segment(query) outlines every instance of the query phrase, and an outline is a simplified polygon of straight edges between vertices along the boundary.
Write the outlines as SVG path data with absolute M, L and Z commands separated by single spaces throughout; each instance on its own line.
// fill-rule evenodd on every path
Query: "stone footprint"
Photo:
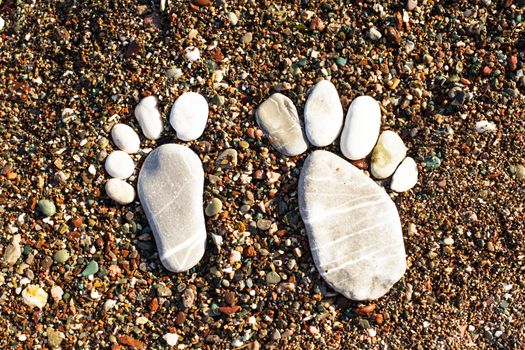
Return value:
M 166 269 L 175 272 L 181 272 L 189 270 L 199 262 L 204 254 L 206 241 L 206 232 L 203 205 L 204 170 L 199 158 L 189 147 L 172 143 L 161 145 L 150 152 L 143 164 L 138 177 L 137 189 L 139 198 L 155 238 L 160 260 Z M 134 163 L 128 153 L 138 152 L 140 145 L 139 135 L 130 127 L 123 124 L 116 124 L 111 131 L 112 139 L 120 151 L 114 151 L 106 158 L 105 169 L 113 178 L 106 182 L 106 191 L 109 197 L 123 205 L 131 203 L 135 197 L 134 187 L 123 180 L 132 175 L 134 168 Z M 181 141 L 193 141 L 202 135 L 208 119 L 208 105 L 203 96 L 193 92 L 186 92 L 175 101 L 170 112 L 170 123 Z M 135 109 L 135 116 L 145 137 L 155 140 L 160 137 L 164 125 L 158 106 L 157 97 L 150 96 L 142 99 Z
M 333 289 L 354 300 L 369 300 L 381 297 L 402 277 L 406 269 L 406 260 L 400 220 L 397 209 L 386 191 L 361 170 L 343 158 L 325 150 L 315 150 L 307 158 L 302 168 L 298 188 L 299 208 L 308 236 L 313 259 L 320 274 Z M 392 177 L 390 188 L 398 192 L 409 190 L 417 183 L 417 167 L 412 158 L 406 156 L 406 148 L 402 140 L 395 132 L 387 130 L 380 135 L 381 112 L 378 102 L 369 96 L 359 96 L 351 103 L 343 125 L 343 111 L 336 88 L 330 81 L 322 80 L 311 89 L 304 110 L 304 129 L 293 102 L 285 96 L 276 92 L 259 106 L 256 115 L 257 122 L 277 150 L 287 156 L 298 156 L 307 150 L 309 141 L 312 146 L 323 147 L 335 141 L 342 129 L 340 144 L 343 155 L 351 160 L 366 164 L 366 158 L 372 151 L 370 171 L 377 180 Z

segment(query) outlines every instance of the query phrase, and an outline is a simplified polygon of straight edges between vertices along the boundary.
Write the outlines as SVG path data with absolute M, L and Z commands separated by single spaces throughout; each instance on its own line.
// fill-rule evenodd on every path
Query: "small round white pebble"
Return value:
M 178 335 L 175 333 L 166 333 L 163 337 L 168 346 L 175 346 L 178 342 Z
M 191 141 L 196 139 L 201 136 L 204 131 L 207 122 L 209 109 L 206 99 L 200 94 L 193 92 L 186 92 L 176 99 L 172 107 L 170 114 L 170 123 L 176 132 L 178 138 L 184 141 Z
M 200 57 L 200 50 L 197 48 L 193 46 L 190 46 L 185 49 L 185 54 L 186 58 L 190 61 L 197 61 Z
M 104 311 L 106 311 L 106 312 L 113 308 L 117 303 L 117 301 L 113 299 L 110 299 L 106 300 L 103 306 Z
M 122 180 L 114 178 L 107 181 L 105 185 L 105 189 L 107 194 L 111 199 L 120 204 L 125 205 L 130 203 L 134 201 L 135 195 L 135 191 L 132 185 L 129 184 Z
M 162 119 L 160 113 L 158 109 L 158 99 L 154 96 L 149 96 L 142 99 L 136 107 L 135 110 L 135 116 L 138 122 L 145 137 L 151 140 L 155 140 L 159 138 L 162 132 L 163 128 L 163 124 Z
M 129 177 L 133 174 L 134 168 L 134 163 L 131 157 L 126 153 L 122 151 L 114 151 L 106 158 L 105 163 L 105 168 L 108 174 L 112 177 L 119 179 L 125 179 Z
M 112 140 L 119 149 L 125 152 L 130 154 L 138 152 L 140 145 L 140 140 L 138 135 L 133 128 L 125 124 L 120 123 L 113 126 L 111 132 Z
M 392 191 L 401 192 L 407 191 L 413 187 L 414 187 L 417 182 L 418 176 L 418 171 L 416 162 L 410 157 L 406 157 L 401 163 L 397 169 L 392 177 L 391 186 Z

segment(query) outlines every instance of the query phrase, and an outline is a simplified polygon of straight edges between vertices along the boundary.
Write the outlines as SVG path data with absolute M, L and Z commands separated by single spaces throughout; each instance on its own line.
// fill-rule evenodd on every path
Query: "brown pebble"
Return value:
M 146 347 L 145 343 L 131 337 L 131 336 L 126 335 L 118 338 L 119 343 L 129 346 L 134 349 L 144 350 L 147 348 Z
M 389 40 L 396 44 L 399 44 L 401 41 L 401 36 L 397 30 L 393 27 L 388 27 L 386 31 L 386 35 Z
M 362 159 L 356 160 L 352 160 L 351 162 L 352 164 L 360 169 L 367 170 L 369 166 L 366 158 L 364 158 Z
M 322 31 L 325 27 L 325 26 L 322 20 L 318 17 L 314 17 L 311 21 L 310 26 L 309 24 L 309 29 L 314 30 Z
M 377 314 L 375 317 L 375 319 L 378 324 L 382 324 L 384 320 L 382 314 Z
M 193 3 L 198 6 L 206 6 L 210 5 L 211 1 L 209 0 L 193 0 Z
M 508 61 L 509 67 L 511 71 L 515 71 L 517 68 L 518 60 L 517 55 L 511 55 L 510 57 L 509 55 Z
M 151 302 L 149 306 L 149 310 L 152 312 L 156 312 L 157 311 L 159 307 L 159 303 L 157 298 L 154 298 Z
M 175 325 L 179 326 L 183 324 L 184 324 L 185 320 L 186 320 L 186 316 L 184 312 L 180 311 L 179 313 L 178 311 L 175 321 Z
M 256 256 L 256 251 L 254 247 L 253 246 L 249 246 L 243 250 L 243 256 L 245 257 L 252 258 Z
M 356 313 L 361 314 L 369 314 L 373 312 L 375 310 L 376 306 L 375 304 L 372 304 L 356 309 Z
M 235 293 L 231 291 L 227 291 L 224 298 L 226 303 L 230 306 L 234 306 L 237 302 L 237 298 Z
M 230 315 L 240 310 L 240 306 L 236 305 L 238 306 L 228 306 L 218 307 L 219 311 L 227 315 Z

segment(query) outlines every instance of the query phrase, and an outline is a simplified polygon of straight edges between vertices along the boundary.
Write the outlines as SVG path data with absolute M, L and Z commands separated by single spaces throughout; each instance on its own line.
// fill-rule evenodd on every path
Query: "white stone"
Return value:
M 129 177 L 133 174 L 134 168 L 134 163 L 132 159 L 126 152 L 122 151 L 114 151 L 108 155 L 105 161 L 105 168 L 108 174 L 112 177 L 119 179 L 125 179 Z
M 476 127 L 475 127 L 477 132 L 483 134 L 492 132 L 496 130 L 496 125 L 493 123 L 486 120 L 484 120 L 476 123 Z
M 341 150 L 345 157 L 352 160 L 356 160 L 364 158 L 371 152 L 378 138 L 381 120 L 381 112 L 378 102 L 370 96 L 359 96 L 353 100 L 347 113 L 341 139 Z
M 197 48 L 193 46 L 192 46 L 185 48 L 185 54 L 186 58 L 190 61 L 197 61 L 200 57 L 200 50 Z
M 111 199 L 120 204 L 125 205 L 130 203 L 134 201 L 135 195 L 135 191 L 132 185 L 129 184 L 122 180 L 116 178 L 112 178 L 107 181 L 105 185 L 105 189 L 106 193 Z
M 343 110 L 338 93 L 334 85 L 329 80 L 322 80 L 315 85 L 312 89 L 305 104 L 304 115 L 305 128 L 306 134 L 311 144 L 318 147 L 323 147 L 332 143 L 337 137 L 342 128 L 343 118 Z
M 397 169 L 392 177 L 390 188 L 394 191 L 399 192 L 404 192 L 409 190 L 414 187 L 417 182 L 418 178 L 418 170 L 416 162 L 410 157 L 406 157 L 401 163 Z
M 206 99 L 200 94 L 193 92 L 186 92 L 177 98 L 177 99 L 173 104 L 170 114 L 170 123 L 176 132 L 178 138 L 184 141 L 191 141 L 196 139 L 201 136 L 205 128 L 207 122 L 209 109 Z
M 31 307 L 37 307 L 41 309 L 47 304 L 48 295 L 40 286 L 36 285 L 28 285 L 22 292 L 22 297 L 25 304 Z
M 103 306 L 104 311 L 106 312 L 110 310 L 116 306 L 117 302 L 117 301 L 113 299 L 110 299 L 106 300 Z
M 269 138 L 270 143 L 281 153 L 287 156 L 294 156 L 299 155 L 306 151 L 308 146 L 296 108 L 291 100 L 287 97 L 279 93 L 274 93 L 258 107 L 256 114 L 256 119 L 258 124 L 264 131 Z
M 178 337 L 177 333 L 166 333 L 163 337 L 164 341 L 166 342 L 168 346 L 175 346 L 178 342 Z
M 198 263 L 204 254 L 206 239 L 206 233 L 203 204 L 204 171 L 199 157 L 190 149 L 184 146 L 175 144 L 164 144 L 150 153 L 143 164 L 138 180 L 138 195 L 147 218 L 154 235 L 160 259 L 165 268 L 174 272 L 187 271 Z
M 342 158 L 326 151 L 319 150 L 314 152 L 306 159 L 301 172 L 298 189 L 299 209 L 306 228 L 314 261 L 321 275 L 333 289 L 354 300 L 368 300 L 380 298 L 401 278 L 406 269 L 406 260 L 400 221 L 397 209 L 387 193 L 363 172 Z
M 113 126 L 111 132 L 111 136 L 113 141 L 118 148 L 123 151 L 130 154 L 138 152 L 140 145 L 140 140 L 138 135 L 133 128 L 125 124 L 120 123 Z
M 387 129 L 386 131 L 382 132 L 376 145 L 373 150 L 371 160 L 371 172 L 374 177 L 378 179 L 384 179 L 392 175 L 398 166 L 405 157 L 406 155 L 407 149 L 403 141 L 398 134 Z
M 158 99 L 154 96 L 150 96 L 143 98 L 135 108 L 135 116 L 141 128 L 142 132 L 147 139 L 155 140 L 159 138 L 162 132 L 163 128 L 163 123 L 160 112 L 158 108 Z
M 54 285 L 51 289 L 51 295 L 54 300 L 57 301 L 61 300 L 62 297 L 64 293 L 61 287 L 57 285 Z
M 1 17 L 0 18 L 0 30 L 2 30 L 4 28 L 5 24 L 5 20 Z

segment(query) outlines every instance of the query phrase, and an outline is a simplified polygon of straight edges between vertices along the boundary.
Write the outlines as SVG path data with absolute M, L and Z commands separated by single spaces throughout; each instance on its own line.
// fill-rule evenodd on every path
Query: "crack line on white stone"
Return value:
M 386 246 L 380 249 L 371 252 L 371 253 L 364 255 L 357 259 L 350 260 L 326 272 L 328 274 L 330 274 L 336 271 L 343 269 L 349 265 L 352 265 L 356 263 L 367 259 L 372 256 L 376 255 L 381 252 L 387 249 L 393 247 L 390 245 L 391 246 Z M 377 258 L 380 259 L 381 257 Z
M 375 201 L 370 201 L 365 203 L 361 205 L 355 205 L 351 207 L 336 211 L 331 211 L 326 213 L 320 214 L 311 218 L 306 218 L 305 222 L 309 224 L 320 220 L 324 218 L 353 211 L 359 209 L 365 208 L 369 206 L 375 205 L 379 203 L 384 201 L 384 197 L 380 199 Z M 340 208 L 345 205 L 354 201 L 355 200 L 350 200 L 352 201 L 348 201 L 342 205 L 340 205 L 334 208 Z M 308 214 L 308 210 L 307 212 L 307 216 Z
M 365 232 L 370 232 L 368 231 L 372 230 L 377 227 L 386 226 L 386 223 L 382 222 L 381 223 L 375 224 L 371 226 L 363 228 L 356 232 L 349 234 L 343 236 L 334 240 L 330 241 L 330 242 L 318 247 L 316 247 L 311 250 L 316 250 L 325 249 L 337 244 L 341 242 L 356 236 Z

